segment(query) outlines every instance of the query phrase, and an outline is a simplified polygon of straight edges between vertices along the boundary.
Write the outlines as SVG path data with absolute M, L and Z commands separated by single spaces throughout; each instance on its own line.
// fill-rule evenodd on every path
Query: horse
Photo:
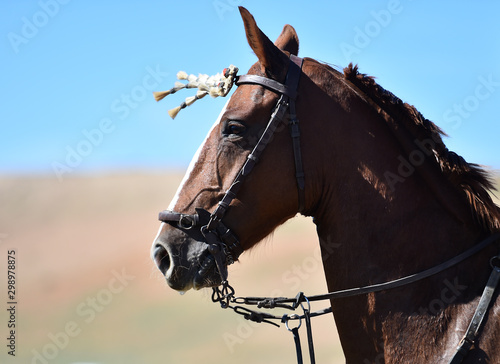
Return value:
M 469 163 L 446 147 L 442 139 L 444 132 L 412 106 L 402 101 L 351 64 L 341 71 L 311 58 L 298 59 L 299 40 L 293 26 L 287 25 L 274 43 L 260 30 L 249 10 L 239 7 L 247 40 L 258 60 L 241 80 L 194 157 L 167 211 L 160 215 L 161 225 L 152 247 L 152 257 L 171 288 L 180 291 L 218 286 L 227 279 L 227 266 L 296 214 L 311 216 L 317 229 L 328 290 L 335 291 L 396 280 L 439 265 L 475 247 L 485 239 L 500 231 L 500 210 L 487 192 L 495 190 L 491 177 L 481 166 Z M 473 339 L 464 338 L 477 307 L 492 270 L 500 272 L 496 238 L 460 262 L 410 284 L 329 300 L 347 363 L 441 363 L 455 360 L 457 347 L 462 347 L 461 361 L 468 363 L 500 363 L 500 300 L 494 286 L 481 318 L 482 323 Z M 288 114 L 279 111 L 282 103 L 289 107 Z

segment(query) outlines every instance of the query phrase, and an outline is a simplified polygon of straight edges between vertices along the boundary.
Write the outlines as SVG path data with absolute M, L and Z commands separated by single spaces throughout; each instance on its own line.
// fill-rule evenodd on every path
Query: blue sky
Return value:
M 379 83 L 405 101 L 416 106 L 423 115 L 443 128 L 450 137 L 445 140 L 448 147 L 472 162 L 500 168 L 500 118 L 497 108 L 500 104 L 500 3 L 493 1 L 414 1 L 406 0 L 374 1 L 255 1 L 233 0 L 179 1 L 131 1 L 25 0 L 2 2 L 0 6 L 1 97 L 0 174 L 25 173 L 48 174 L 58 178 L 53 166 L 59 166 L 61 180 L 74 173 L 107 172 L 126 170 L 164 170 L 185 168 L 224 104 L 224 99 L 205 99 L 182 111 L 174 121 L 169 118 L 167 110 L 179 104 L 190 92 L 170 96 L 159 104 L 153 100 L 152 91 L 169 89 L 173 85 L 177 71 L 214 74 L 233 63 L 244 73 L 256 60 L 247 43 L 237 5 L 248 7 L 263 31 L 274 41 L 286 22 L 294 26 L 300 38 L 300 56 L 307 56 L 343 67 L 352 62 L 359 64 L 361 72 L 376 76 Z

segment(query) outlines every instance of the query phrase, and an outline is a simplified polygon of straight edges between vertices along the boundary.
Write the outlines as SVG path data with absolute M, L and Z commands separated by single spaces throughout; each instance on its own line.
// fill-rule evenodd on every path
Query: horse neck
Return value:
M 410 187 L 405 188 L 409 191 L 389 203 L 378 196 L 368 194 L 366 186 L 359 185 L 345 190 L 343 197 L 325 205 L 330 212 L 315 218 L 319 238 L 328 290 L 333 291 L 386 282 L 426 270 L 448 260 L 464 251 L 480 239 L 481 234 L 457 222 L 441 205 L 428 190 L 416 190 L 413 194 Z M 379 359 L 384 357 L 387 362 L 400 362 L 410 362 L 411 355 L 422 356 L 412 350 L 428 347 L 428 343 L 440 341 L 428 350 L 429 362 L 439 362 L 442 355 L 451 355 L 466 329 L 476 305 L 474 300 L 482 290 L 490 272 L 487 260 L 499 251 L 486 250 L 463 263 L 425 280 L 401 288 L 349 298 L 333 300 L 331 302 L 337 328 L 347 362 L 360 363 L 384 362 Z M 453 306 L 460 303 L 460 308 Z
M 330 181 L 337 180 L 326 193 L 321 194 L 322 203 L 314 217 L 322 250 L 328 282 L 331 290 L 353 287 L 382 282 L 418 272 L 439 264 L 451 258 L 476 243 L 484 235 L 479 227 L 475 227 L 472 214 L 465 223 L 457 218 L 435 195 L 416 173 L 397 186 L 392 194 L 390 188 L 384 185 L 382 169 L 376 166 L 371 166 L 369 162 L 360 161 L 358 165 L 342 166 L 331 171 Z M 447 200 L 453 198 L 455 190 L 448 195 L 444 192 L 440 199 Z M 339 176 L 339 169 L 349 173 Z M 392 160 L 400 161 L 395 155 Z
M 335 285 L 362 285 L 367 283 L 366 271 L 359 272 L 359 277 L 350 269 L 354 264 L 366 267 L 373 271 L 372 279 L 394 276 L 403 273 L 414 273 L 437 264 L 477 242 L 484 234 L 474 219 L 464 193 L 456 188 L 437 167 L 435 156 L 426 149 L 426 140 L 415 143 L 411 135 L 396 135 L 378 110 L 348 87 L 341 84 L 336 87 L 333 96 L 311 86 L 303 101 L 313 104 L 308 110 L 313 112 L 306 121 L 308 128 L 304 130 L 304 139 L 316 140 L 314 145 L 308 145 L 309 155 L 305 155 L 305 165 L 314 165 L 307 188 L 310 214 L 314 216 L 326 261 L 338 259 L 334 266 L 345 266 L 349 274 L 343 275 L 336 271 L 331 283 Z M 326 109 L 318 106 L 329 105 Z
M 416 168 L 410 172 L 411 161 L 401 144 L 366 103 L 357 99 L 351 99 L 349 108 L 336 105 L 310 118 L 311 122 L 325 123 L 332 115 L 337 115 L 336 120 L 329 120 L 329 128 L 315 126 L 328 141 L 315 143 L 317 154 L 323 156 L 315 163 L 323 163 L 322 167 L 316 169 L 309 180 L 309 200 L 314 202 L 310 206 L 320 240 L 328 289 L 332 291 L 384 282 L 419 272 L 437 265 L 457 255 L 476 243 L 486 234 L 474 221 L 465 197 L 456 198 L 459 192 L 448 184 L 445 177 L 428 170 L 420 171 Z M 391 292 L 383 293 L 385 298 L 380 300 L 376 294 L 332 301 L 332 305 L 346 357 L 372 357 L 391 339 L 397 340 L 397 329 L 393 338 L 386 334 L 382 334 L 384 323 L 391 322 L 394 311 L 403 318 L 416 314 L 449 285 L 472 288 L 472 294 L 464 294 L 459 299 L 469 303 L 484 282 L 470 271 L 487 271 L 482 258 L 488 251 L 458 268 L 451 269 L 422 283 L 399 289 L 393 297 Z M 403 180 L 391 186 L 387 171 L 396 174 L 408 168 L 407 172 L 398 174 Z M 432 316 L 423 313 L 420 320 L 433 320 Z M 450 206 L 458 208 L 458 212 L 450 211 Z M 438 335 L 430 329 L 429 336 Z M 356 110 L 357 114 L 353 116 L 351 110 Z

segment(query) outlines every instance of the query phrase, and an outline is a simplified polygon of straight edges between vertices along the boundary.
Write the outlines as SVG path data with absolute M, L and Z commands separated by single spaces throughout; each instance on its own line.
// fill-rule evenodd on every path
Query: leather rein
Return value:
M 244 181 L 258 161 L 261 154 L 268 144 L 288 111 L 289 115 L 288 123 L 292 140 L 295 164 L 296 179 L 298 191 L 298 211 L 303 212 L 305 205 L 305 184 L 300 145 L 300 133 L 295 104 L 303 60 L 291 54 L 285 84 L 257 75 L 243 75 L 236 78 L 235 85 L 251 84 L 260 85 L 281 95 L 263 133 L 229 188 L 212 213 L 202 208 L 196 208 L 196 214 L 187 214 L 166 210 L 159 213 L 159 220 L 168 224 L 189 234 L 195 232 L 199 239 L 204 239 L 208 245 L 210 254 L 201 264 L 200 274 L 206 273 L 215 264 L 221 279 L 221 286 L 213 287 L 212 302 L 219 302 L 222 308 L 230 308 L 247 319 L 256 322 L 264 322 L 279 326 L 270 320 L 279 320 L 293 333 L 298 363 L 303 363 L 299 332 L 303 319 L 306 324 L 309 351 L 311 364 L 315 363 L 314 350 L 310 318 L 333 312 L 331 307 L 311 313 L 310 302 L 349 297 L 396 288 L 419 281 L 441 272 L 465 260 L 500 239 L 500 233 L 491 236 L 466 251 L 447 261 L 427 270 L 388 282 L 343 290 L 320 295 L 306 296 L 301 291 L 295 298 L 273 297 L 235 297 L 235 291 L 229 284 L 227 266 L 235 262 L 243 250 L 237 237 L 222 221 L 231 203 L 236 196 Z M 466 332 L 449 364 L 460 364 L 473 345 L 500 280 L 500 254 L 490 260 L 492 271 L 477 308 Z M 246 308 L 242 305 L 253 305 L 260 309 L 282 308 L 291 310 L 302 309 L 303 314 L 286 314 L 279 316 Z M 289 321 L 298 321 L 297 327 L 289 328 Z

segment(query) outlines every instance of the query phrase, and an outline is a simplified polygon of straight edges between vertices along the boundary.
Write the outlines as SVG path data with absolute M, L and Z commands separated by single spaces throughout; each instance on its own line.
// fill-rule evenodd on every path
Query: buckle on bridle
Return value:
M 181 213 L 179 220 L 177 224 L 179 228 L 187 230 L 191 229 L 197 225 L 199 220 L 199 218 L 197 214 L 192 215 L 182 214 Z

